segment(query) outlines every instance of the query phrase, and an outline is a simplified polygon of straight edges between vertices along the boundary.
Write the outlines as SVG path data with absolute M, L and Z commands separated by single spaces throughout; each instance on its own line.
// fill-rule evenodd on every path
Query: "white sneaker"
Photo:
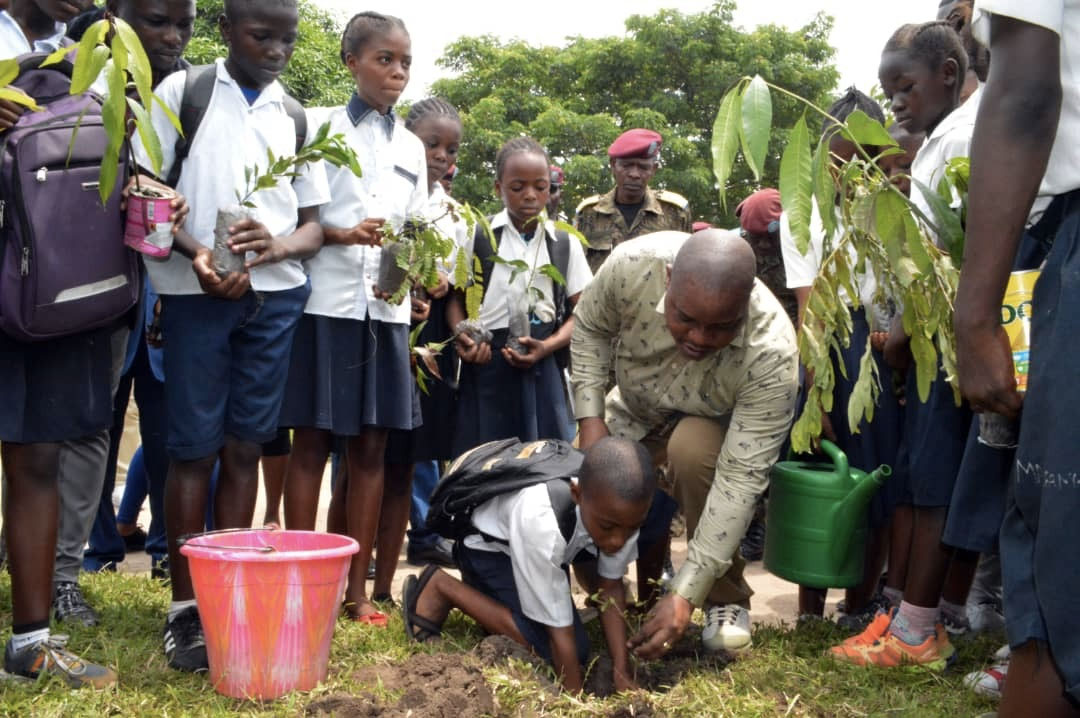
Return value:
M 722 650 L 737 651 L 749 648 L 752 644 L 750 615 L 748 610 L 736 604 L 707 606 L 705 610 L 705 623 L 702 634 L 702 642 L 705 649 L 713 652 Z

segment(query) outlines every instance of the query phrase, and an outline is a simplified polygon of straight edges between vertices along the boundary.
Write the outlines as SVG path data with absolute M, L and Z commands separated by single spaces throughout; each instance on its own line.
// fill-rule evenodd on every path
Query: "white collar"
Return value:
M 284 90 L 279 81 L 275 80 L 261 90 L 259 95 L 255 101 L 250 106 L 254 108 L 263 104 L 272 103 L 282 103 L 284 95 Z M 242 92 L 242 88 L 231 75 L 226 67 L 224 58 L 218 58 L 215 63 L 217 65 L 216 72 L 216 77 L 218 81 L 235 87 L 238 92 Z

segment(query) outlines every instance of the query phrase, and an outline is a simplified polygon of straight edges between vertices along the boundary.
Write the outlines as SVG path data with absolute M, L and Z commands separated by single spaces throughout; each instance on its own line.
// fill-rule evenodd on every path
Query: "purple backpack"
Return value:
M 120 192 L 116 190 L 103 208 L 98 195 L 98 175 L 106 144 L 101 99 L 90 91 L 73 97 L 69 94 L 72 66 L 68 60 L 41 69 L 45 53 L 20 56 L 20 74 L 12 84 L 35 99 L 43 111 L 26 111 L 11 129 L 0 134 L 0 330 L 20 342 L 42 341 L 105 326 L 118 320 L 135 305 L 141 293 L 138 257 L 123 244 L 124 216 L 120 209 Z M 122 152 L 119 178 L 127 177 L 127 152 Z

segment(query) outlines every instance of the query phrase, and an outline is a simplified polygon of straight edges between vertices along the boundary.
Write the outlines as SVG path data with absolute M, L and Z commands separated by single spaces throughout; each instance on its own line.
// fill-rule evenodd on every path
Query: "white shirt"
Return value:
M 453 280 L 453 274 L 456 263 L 458 249 L 469 251 L 469 242 L 470 236 L 467 223 L 459 214 L 455 214 L 460 206 L 458 202 L 448 195 L 440 183 L 436 182 L 428 197 L 427 203 L 424 210 L 424 218 L 435 225 L 441 233 L 453 239 L 455 244 L 455 250 L 441 265 L 443 271 Z
M 368 217 L 383 218 L 393 230 L 400 231 L 406 219 L 423 217 L 427 202 L 426 157 L 423 145 L 417 137 L 398 123 L 387 136 L 387 117 L 372 110 L 354 95 L 349 105 L 332 108 L 313 108 L 308 110 L 310 134 L 326 121 L 331 123 L 331 134 L 342 133 L 358 156 L 363 173 L 359 178 L 346 168 L 326 167 L 332 201 L 320 208 L 320 220 L 325 226 L 345 229 L 352 228 Z M 305 313 L 342 318 L 364 319 L 369 315 L 378 321 L 405 324 L 410 322 L 410 303 L 407 296 L 396 306 L 375 298 L 373 288 L 378 279 L 381 247 L 328 245 L 305 263 L 312 280 L 312 291 L 305 309 Z
M 552 322 L 557 314 L 552 295 L 554 287 L 551 279 L 537 270 L 550 262 L 545 235 L 549 232 L 555 241 L 561 241 L 555 233 L 554 223 L 550 221 L 539 227 L 530 241 L 526 242 L 510 220 L 505 208 L 491 219 L 492 231 L 502 227 L 497 256 L 509 261 L 521 259 L 537 271 L 520 272 L 510 283 L 512 268 L 504 264 L 494 264 L 481 308 L 479 320 L 484 326 L 491 331 L 508 328 L 510 312 L 507 303 L 510 298 L 517 300 L 527 295 L 530 284 L 543 295 L 539 298 L 532 296 L 534 315 L 542 322 Z M 565 288 L 568 297 L 581 292 L 593 278 L 580 242 L 571 235 Z M 468 240 L 471 257 L 473 237 Z
M 920 148 L 911 166 L 911 202 L 928 218 L 934 221 L 935 215 L 917 182 L 922 183 L 929 191 L 936 192 L 949 160 L 958 157 L 968 157 L 977 114 L 982 95 L 981 85 L 968 99 L 942 119 Z M 928 228 L 929 236 L 934 236 L 933 232 Z
M 478 535 L 466 536 L 465 545 L 475 549 L 504 553 L 509 556 L 523 613 L 529 618 L 547 626 L 562 627 L 573 625 L 574 608 L 569 581 L 562 566 L 569 564 L 582 549 L 597 556 L 598 574 L 605 579 L 617 580 L 623 577 L 629 564 L 637 558 L 638 531 L 634 533 L 618 553 L 611 555 L 600 553 L 582 524 L 578 508 L 574 532 L 568 543 L 561 534 L 545 484 L 537 484 L 521 490 L 496 497 L 477 507 L 472 516 L 472 525 L 487 535 L 506 542 L 490 542 Z
M 186 197 L 191 210 L 186 223 L 187 230 L 205 247 L 212 248 L 217 209 L 237 204 L 237 192 L 245 193 L 245 166 L 266 170 L 268 147 L 279 157 L 295 155 L 296 127 L 281 103 L 285 92 L 277 80 L 264 88 L 254 103 L 250 105 L 220 58 L 217 62 L 217 80 L 208 108 L 194 137 L 176 189 Z M 298 209 L 324 204 L 330 199 L 322 163 L 302 167 L 296 180 L 281 179 L 275 188 L 260 191 L 252 196 L 257 219 L 276 237 L 287 236 L 296 230 Z M 174 251 L 168 261 L 144 260 L 152 283 L 158 294 L 185 295 L 202 293 L 189 259 Z M 249 272 L 254 291 L 282 291 L 303 285 L 307 279 L 299 259 L 287 259 L 277 263 L 257 266 Z M 174 161 L 177 132 L 156 102 L 152 111 L 152 122 L 160 140 L 163 158 L 161 174 L 166 177 Z M 180 71 L 166 77 L 154 92 L 178 116 L 187 72 Z M 133 142 L 137 162 L 145 168 L 151 165 L 137 134 Z
M 1010 17 L 1049 29 L 1061 38 L 1061 72 L 1062 104 L 1056 135 L 1048 165 L 1032 210 L 1031 219 L 1036 219 L 1045 209 L 1053 197 L 1080 187 L 1080 0 L 976 0 L 972 23 L 973 36 L 988 47 L 990 43 L 990 14 L 997 14 Z
M 810 243 L 805 254 L 799 253 L 790 225 L 788 213 L 783 211 L 780 221 L 780 244 L 785 269 L 787 288 L 797 288 L 810 287 L 820 272 L 824 254 L 825 230 L 816 203 L 813 203 L 810 227 Z M 871 272 L 861 272 L 854 276 L 858 288 L 860 304 L 869 310 L 874 304 L 874 296 L 877 290 L 876 280 Z M 850 263 L 854 266 L 857 258 L 856 252 L 852 246 L 849 252 Z M 850 306 L 851 302 L 842 288 L 839 295 L 844 302 Z
M 21 27 L 8 11 L 0 11 L 0 59 L 7 59 L 31 52 L 53 52 L 60 47 L 66 32 L 66 25 L 62 23 L 54 23 L 54 35 L 37 40 L 31 45 Z

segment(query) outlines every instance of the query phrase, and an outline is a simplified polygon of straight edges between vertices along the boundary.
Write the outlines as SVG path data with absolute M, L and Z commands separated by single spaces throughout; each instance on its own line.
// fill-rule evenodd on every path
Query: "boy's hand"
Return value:
M 619 669 L 613 670 L 613 677 L 614 687 L 616 692 L 626 692 L 639 690 L 639 686 L 634 679 Z
M 416 323 L 425 321 L 429 318 L 430 312 L 430 302 L 421 297 L 415 296 L 410 296 L 411 306 L 411 312 L 410 316 L 411 322 Z
M 465 362 L 477 364 L 487 364 L 491 359 L 491 347 L 489 343 L 485 342 L 477 343 L 465 334 L 459 334 L 456 339 L 455 345 L 459 356 Z
M 254 252 L 256 256 L 244 264 L 247 269 L 264 264 L 275 263 L 285 259 L 288 255 L 284 247 L 269 231 L 263 224 L 251 218 L 245 218 L 229 227 L 230 236 L 228 242 L 231 252 L 243 255 L 249 252 Z
M 906 372 L 910 366 L 912 359 L 910 348 L 910 341 L 903 329 L 902 323 L 899 318 L 894 318 L 890 326 L 889 332 L 883 349 L 883 353 L 887 364 L 892 368 L 899 371 Z
M 137 179 L 133 176 L 122 190 L 121 201 L 121 210 L 127 210 L 127 200 L 132 190 L 139 186 L 149 186 L 177 194 L 170 202 L 171 212 L 169 220 L 172 224 L 172 231 L 174 235 L 183 227 L 190 209 L 185 196 L 178 193 L 173 189 L 151 177 L 140 173 Z
M 647 620 L 638 632 L 628 641 L 628 646 L 638 657 L 648 660 L 659 658 L 670 650 L 671 646 L 684 634 L 690 622 L 693 606 L 689 601 L 675 592 L 663 597 L 650 612 Z
M 501 350 L 503 356 L 508 363 L 515 368 L 524 370 L 532 367 L 542 359 L 550 354 L 550 350 L 545 342 L 528 336 L 518 337 L 519 342 L 530 351 L 526 354 L 521 354 L 506 347 Z
M 989 411 L 1014 419 L 1022 409 L 1023 397 L 1017 390 L 1014 367 L 1009 339 L 1001 324 L 988 325 L 984 327 L 967 327 L 957 323 L 957 347 L 959 387 L 962 394 L 971 404 L 975 412 Z
M 440 271 L 438 274 L 439 281 L 437 285 L 431 288 L 424 288 L 429 296 L 434 299 L 440 299 L 446 296 L 449 291 L 450 286 L 448 277 L 445 273 Z
M 328 244 L 380 246 L 383 238 L 382 228 L 385 223 L 384 218 L 366 218 L 350 229 L 334 228 L 323 228 Z
M 14 125 L 27 108 L 11 101 L 0 99 L 0 131 L 8 130 Z
M 204 246 L 197 253 L 192 262 L 192 266 L 203 291 L 209 295 L 220 298 L 233 300 L 241 298 L 250 288 L 250 275 L 246 273 L 234 272 L 230 273 L 223 278 L 218 276 L 212 265 L 212 251 Z

